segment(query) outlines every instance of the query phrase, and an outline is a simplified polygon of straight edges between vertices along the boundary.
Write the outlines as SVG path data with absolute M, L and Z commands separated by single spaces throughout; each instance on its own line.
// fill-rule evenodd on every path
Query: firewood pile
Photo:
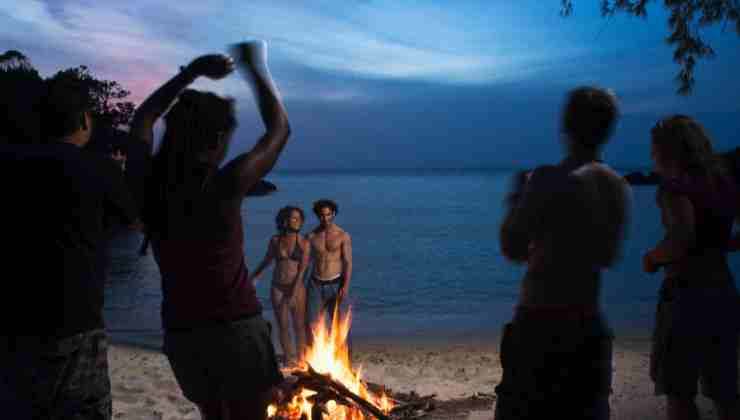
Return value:
M 389 398 L 389 409 L 384 410 L 354 393 L 341 383 L 324 374 L 315 371 L 309 364 L 307 370 L 296 370 L 290 373 L 292 384 L 289 395 L 284 396 L 283 403 L 292 400 L 294 396 L 300 395 L 305 389 L 316 393 L 305 398 L 311 405 L 311 420 L 322 420 L 324 414 L 329 414 L 329 404 L 335 404 L 357 409 L 364 414 L 366 419 L 389 420 L 408 420 L 425 418 L 435 407 L 435 394 L 424 396 L 420 396 L 413 392 L 406 394 L 394 394 L 394 398 Z M 384 386 L 371 383 L 367 383 L 367 388 L 377 394 L 391 394 Z M 276 414 L 270 418 L 276 420 L 295 420 L 283 414 L 290 411 L 278 408 Z

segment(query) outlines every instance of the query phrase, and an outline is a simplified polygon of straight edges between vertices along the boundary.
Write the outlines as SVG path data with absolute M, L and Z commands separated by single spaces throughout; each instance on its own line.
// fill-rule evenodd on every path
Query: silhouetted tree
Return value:
M 731 25 L 740 37 L 740 0 L 663 0 L 664 7 L 670 11 L 668 22 L 671 33 L 666 39 L 667 44 L 674 46 L 673 60 L 682 67 L 676 77 L 679 86 L 677 93 L 684 95 L 689 94 L 695 83 L 694 74 L 695 65 L 697 60 L 714 56 L 714 50 L 700 37 L 700 28 L 716 24 Z M 601 16 L 608 17 L 620 12 L 643 18 L 647 16 L 647 5 L 654 0 L 601 0 Z M 573 0 L 561 0 L 561 15 L 568 16 L 573 12 Z
M 26 56 L 17 50 L 8 50 L 0 56 L 0 71 L 18 71 L 33 74 L 40 79 L 36 70 L 35 70 Z
M 15 50 L 8 50 L 0 56 L 0 141 L 18 143 L 33 143 L 38 141 L 40 137 L 38 116 L 36 112 L 35 105 L 43 86 L 43 80 L 25 55 Z
M 129 124 L 135 109 L 135 104 L 125 100 L 131 93 L 115 81 L 96 79 L 85 65 L 57 72 L 52 78 L 71 78 L 82 83 L 88 89 L 94 107 L 95 119 L 95 128 L 89 148 L 103 154 L 108 154 L 115 150 L 120 150 L 129 154 L 126 175 L 129 181 L 144 177 L 148 167 L 146 163 L 149 149 L 143 142 L 130 142 L 127 133 L 120 128 Z M 33 143 L 41 141 L 40 122 L 37 110 L 38 101 L 43 93 L 44 81 L 25 55 L 15 50 L 9 50 L 0 55 L 0 142 Z M 275 191 L 277 187 L 268 181 L 262 180 L 247 194 L 257 196 L 266 195 Z
M 72 78 L 81 82 L 86 86 L 90 93 L 94 105 L 94 109 L 96 124 L 106 127 L 117 128 L 128 125 L 133 115 L 135 107 L 134 103 L 123 100 L 130 95 L 130 91 L 126 90 L 117 81 L 101 80 L 94 77 L 86 66 L 83 65 L 78 67 L 63 70 L 55 74 L 52 78 Z
M 43 91 L 43 80 L 26 55 L 16 50 L 9 50 L 0 55 L 0 130 L 0 140 L 19 143 L 31 143 L 40 141 L 39 122 L 36 105 Z M 57 72 L 52 78 L 72 78 L 80 82 L 88 89 L 93 105 L 96 124 L 96 135 L 93 140 L 104 150 L 114 139 L 119 144 L 121 135 L 118 130 L 130 122 L 135 107 L 134 103 L 125 100 L 131 93 L 115 81 L 105 80 L 94 77 L 85 65 Z

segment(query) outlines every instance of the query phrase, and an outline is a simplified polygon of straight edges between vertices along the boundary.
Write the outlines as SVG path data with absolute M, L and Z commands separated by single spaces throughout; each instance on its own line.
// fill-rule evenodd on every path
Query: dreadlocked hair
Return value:
M 215 163 L 208 159 L 207 152 L 219 146 L 236 127 L 233 99 L 221 97 L 212 93 L 186 89 L 179 96 L 177 101 L 164 117 L 166 128 L 159 150 L 153 159 L 151 176 L 147 195 L 142 214 L 148 229 L 139 254 L 145 254 L 152 234 L 166 234 L 168 227 L 174 216 L 190 214 L 195 199 L 207 188 L 207 175 Z

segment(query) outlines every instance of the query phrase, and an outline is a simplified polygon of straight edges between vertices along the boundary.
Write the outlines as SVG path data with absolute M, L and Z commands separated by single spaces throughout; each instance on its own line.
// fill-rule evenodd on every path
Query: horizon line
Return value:
M 514 171 L 521 170 L 529 170 L 541 165 L 534 165 L 530 166 L 508 167 L 500 166 L 502 167 L 374 167 L 344 168 L 336 167 L 306 168 L 276 169 L 270 172 L 273 174 L 307 173 L 312 172 L 321 173 L 319 172 L 340 173 L 363 172 L 398 171 L 408 172 L 415 171 L 437 171 L 441 172 L 445 171 L 494 172 Z M 649 166 L 610 166 L 615 170 L 625 172 L 649 172 L 654 169 Z

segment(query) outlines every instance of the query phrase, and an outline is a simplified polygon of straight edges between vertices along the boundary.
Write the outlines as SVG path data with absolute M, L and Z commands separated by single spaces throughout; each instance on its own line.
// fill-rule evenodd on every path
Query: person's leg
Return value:
M 223 420 L 223 412 L 222 403 L 217 392 L 217 385 L 220 381 L 211 379 L 216 375 L 211 375 L 209 371 L 212 365 L 220 360 L 221 356 L 216 352 L 216 348 L 223 345 L 219 341 L 220 335 L 215 332 L 218 328 L 203 328 L 186 331 L 165 331 L 163 351 L 166 356 L 173 374 L 181 391 L 185 398 L 197 406 L 203 420 Z
M 699 420 L 698 409 L 695 402 L 698 386 L 699 373 L 696 364 L 696 354 L 692 353 L 690 344 L 673 343 L 667 353 L 661 367 L 662 371 L 656 386 L 657 395 L 664 393 L 667 397 L 667 419 L 672 420 L 684 419 Z
M 224 411 L 224 402 L 220 400 L 214 400 L 205 402 L 195 403 L 199 410 L 201 415 L 201 420 L 225 420 L 226 418 Z
M 497 396 L 494 417 L 497 420 L 527 419 L 527 409 L 529 405 L 521 397 L 521 388 L 525 386 L 521 381 L 525 375 L 518 374 L 518 368 L 519 362 L 516 357 L 518 353 L 517 345 L 513 330 L 515 328 L 514 321 L 504 326 L 500 342 L 499 356 L 502 369 L 502 375 L 501 380 L 495 389 Z
M 292 312 L 293 326 L 297 347 L 297 359 L 300 360 L 304 357 L 306 349 L 306 331 L 305 327 L 306 321 L 306 292 L 304 287 L 297 286 L 294 292 L 292 303 L 290 307 Z
M 699 420 L 700 418 L 698 413 L 698 409 L 696 405 L 695 400 L 683 397 L 676 397 L 668 395 L 667 400 L 667 416 L 668 420 Z
M 557 314 L 543 314 L 535 312 L 517 312 L 515 320 L 505 326 L 500 343 L 500 355 L 503 372 L 501 381 L 496 388 L 497 398 L 495 418 L 499 420 L 515 419 L 572 418 L 595 420 L 606 420 L 610 417 L 609 396 L 611 387 L 612 353 L 612 334 L 601 317 L 586 318 L 575 320 L 565 312 L 561 320 Z
M 729 331 L 712 339 L 708 346 L 708 350 L 704 361 L 701 374 L 702 380 L 702 390 L 704 395 L 713 400 L 720 420 L 740 419 L 740 398 L 738 394 L 738 336 Z
M 702 327 L 707 333 L 707 337 L 703 341 L 701 348 L 700 368 L 701 386 L 703 395 L 713 400 L 720 420 L 731 419 L 740 419 L 738 379 L 738 349 L 740 342 L 740 303 L 734 281 L 730 279 L 726 288 L 720 289 L 711 289 L 704 292 L 706 296 L 701 312 L 704 317 Z
M 309 304 L 311 307 L 310 313 L 313 318 L 311 321 L 312 328 L 321 323 L 328 333 L 331 329 L 333 312 L 336 300 L 337 290 L 334 284 L 317 284 L 312 280 L 312 289 Z
M 210 376 L 219 382 L 215 390 L 224 402 L 224 419 L 266 419 L 270 392 L 276 386 L 282 383 L 284 379 L 277 364 L 267 322 L 259 316 L 245 320 L 232 322 L 222 340 L 223 347 L 218 350 L 220 360 L 212 362 Z
M 602 420 L 606 420 L 610 418 L 611 409 L 609 399 L 612 390 L 613 368 L 613 334 L 602 314 L 595 319 L 591 321 L 592 327 L 585 330 L 584 353 L 571 362 L 575 366 L 581 366 L 586 361 L 594 361 L 592 365 L 586 367 L 583 383 L 575 385 L 584 392 L 595 391 L 592 401 L 592 409 L 587 418 Z
M 320 320 L 321 299 L 319 287 L 309 275 L 305 283 L 306 297 L 306 315 L 305 320 L 306 344 L 310 346 L 313 340 L 313 331 L 314 325 Z
M 341 287 L 342 278 L 338 283 L 327 284 L 322 286 L 322 298 L 325 316 L 321 319 L 328 319 L 328 323 L 331 334 L 337 328 L 336 334 L 340 334 L 342 321 L 347 314 L 347 307 L 346 302 L 339 301 L 339 291 Z M 346 337 L 344 342 L 347 349 L 347 362 L 351 362 L 352 354 L 351 337 L 350 333 L 351 325 L 347 325 Z
M 267 408 L 269 404 L 268 393 L 265 392 L 252 399 L 232 400 L 224 401 L 224 420 L 262 420 L 267 419 Z
M 655 392 L 656 396 L 667 395 L 667 410 L 666 415 L 669 420 L 678 419 L 698 419 L 698 410 L 695 401 L 700 373 L 700 364 L 706 341 L 697 325 L 702 314 L 696 312 L 696 293 L 678 288 L 667 289 L 664 283 L 658 306 L 651 358 L 651 376 L 655 384 Z M 675 277 L 672 284 L 679 284 L 679 280 Z
M 9 337 L 4 337 L 0 339 L 0 405 L 6 413 L 9 418 L 32 418 L 32 407 L 27 388 L 24 379 L 24 366 L 32 365 L 33 361 L 28 351 L 16 348 L 15 340 Z
M 330 320 L 334 321 L 335 310 L 341 309 L 337 307 L 338 299 L 339 284 L 329 284 L 327 285 L 322 285 L 321 289 L 322 293 L 322 307 L 324 312 L 326 313 Z M 338 310 L 337 315 L 337 319 L 341 319 L 341 315 Z
M 107 336 L 103 330 L 94 330 L 69 339 L 68 343 L 62 342 L 60 348 L 64 346 L 71 346 L 76 347 L 64 367 L 58 371 L 60 375 L 53 379 L 46 377 L 39 382 L 48 385 L 56 382 L 52 389 L 56 390 L 52 395 L 51 413 L 50 417 L 68 420 L 109 420 L 112 416 L 112 408 L 111 385 L 108 371 Z M 55 358 L 52 353 L 46 361 L 51 361 Z
M 290 333 L 290 303 L 281 289 L 275 287 L 271 287 L 271 298 L 276 321 L 278 326 L 278 331 L 281 345 L 284 354 L 284 358 L 286 363 L 295 356 L 295 351 Z
M 729 403 L 721 403 L 717 402 L 715 405 L 718 415 L 719 420 L 735 420 L 740 419 L 740 402 L 736 401 Z

